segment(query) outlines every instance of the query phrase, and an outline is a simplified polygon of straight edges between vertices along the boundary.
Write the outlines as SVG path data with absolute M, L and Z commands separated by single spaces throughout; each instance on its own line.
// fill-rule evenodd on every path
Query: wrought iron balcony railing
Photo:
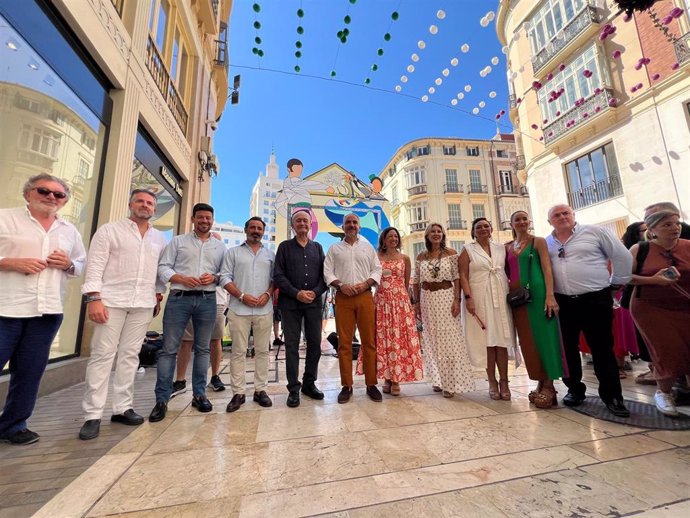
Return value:
M 533 69 L 535 74 L 546 66 L 554 57 L 557 54 L 578 36 L 591 26 L 600 23 L 599 15 L 596 8 L 591 5 L 587 5 L 584 9 L 572 19 L 567 25 L 562 28 L 562 37 L 555 37 L 542 49 L 532 58 Z
M 455 183 L 450 183 L 448 184 L 444 184 L 443 189 L 444 187 L 444 193 L 463 193 L 464 189 L 463 185 Z
M 526 166 L 525 156 L 523 155 L 517 155 L 516 160 L 516 169 L 519 170 L 524 170 Z
M 147 56 L 146 65 L 169 108 L 174 118 L 184 134 L 186 135 L 188 116 L 185 106 L 168 72 L 164 62 L 151 36 L 149 36 L 147 44 Z
M 677 62 L 681 65 L 690 60 L 690 31 L 679 38 L 674 42 L 674 46 Z
M 488 189 L 486 184 L 470 184 L 468 187 L 468 192 L 471 193 L 488 193 Z
M 427 193 L 427 185 L 425 184 L 420 184 L 408 188 L 408 194 L 411 196 L 416 195 L 423 194 Z
M 616 175 L 575 191 L 569 191 L 568 194 L 569 205 L 574 209 L 579 209 L 599 203 L 615 197 L 624 195 L 620 177 Z
M 580 105 L 572 108 L 564 113 L 557 119 L 543 127 L 544 144 L 549 144 L 556 140 L 568 132 L 580 126 L 592 117 L 602 112 L 606 111 L 615 107 L 616 103 L 613 90 L 609 88 L 604 88 L 587 99 Z
M 518 194 L 518 188 L 512 185 L 499 185 L 499 193 L 502 194 Z
M 447 221 L 447 229 L 450 230 L 466 230 L 467 228 L 467 224 L 466 220 L 450 219 L 452 220 Z
M 413 232 L 425 231 L 426 228 L 428 224 L 428 222 L 421 221 L 421 222 L 410 223 L 410 231 Z

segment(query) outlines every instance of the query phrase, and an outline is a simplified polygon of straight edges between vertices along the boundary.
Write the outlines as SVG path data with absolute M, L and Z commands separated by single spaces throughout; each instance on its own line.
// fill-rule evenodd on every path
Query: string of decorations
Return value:
M 395 22 L 399 19 L 399 14 L 397 10 L 391 14 L 391 20 L 388 27 L 386 32 L 383 37 L 384 41 L 384 45 L 391 40 L 391 35 L 390 31 L 393 24 Z M 377 72 L 379 67 L 376 60 L 370 67 L 371 72 Z M 379 47 L 377 50 L 377 56 L 382 57 L 384 53 L 383 47 Z M 368 85 L 372 82 L 370 77 L 366 77 L 364 81 L 364 85 Z
M 303 45 L 301 39 L 304 32 L 302 25 L 302 20 L 304 16 L 304 11 L 302 7 L 302 3 L 300 0 L 300 7 L 297 11 L 296 14 L 298 18 L 298 26 L 296 30 L 298 35 L 298 38 L 295 44 L 296 49 L 295 54 L 297 61 L 296 65 L 294 66 L 294 70 L 296 73 L 300 73 L 301 69 L 299 62 L 302 56 L 302 49 Z
M 352 18 L 350 15 L 350 5 L 351 5 L 355 5 L 357 0 L 348 0 L 349 2 L 346 13 L 343 19 L 344 27 L 335 34 L 340 42 L 336 51 L 336 57 L 335 55 L 333 66 L 330 72 L 330 77 L 333 78 L 337 76 L 336 69 L 336 65 L 339 53 L 340 47 L 341 46 L 347 43 L 348 38 L 350 34 L 349 26 L 352 22 Z
M 252 53 L 260 58 L 264 58 L 264 52 L 262 48 L 261 49 L 262 40 L 260 36 L 259 31 L 261 28 L 261 24 L 258 18 L 261 8 L 260 4 L 254 3 L 252 7 L 255 14 L 255 18 L 253 24 L 255 31 L 254 43 L 255 45 L 252 49 Z

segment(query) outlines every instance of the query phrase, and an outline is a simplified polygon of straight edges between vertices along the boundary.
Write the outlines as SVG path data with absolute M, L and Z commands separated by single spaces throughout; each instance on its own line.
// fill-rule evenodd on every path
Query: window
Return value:
M 486 217 L 484 204 L 472 204 L 473 219 L 484 217 Z
M 264 200 L 263 203 L 264 206 L 269 206 L 269 202 L 268 200 Z
M 501 149 L 497 149 L 496 152 L 496 157 L 499 158 L 507 158 L 508 156 L 508 154 L 506 150 Z
M 461 253 L 465 243 L 465 241 L 461 240 L 451 240 L 449 244 L 450 244 L 451 249 L 452 248 L 458 252 L 458 254 Z
M 427 206 L 426 202 L 421 202 L 408 205 L 408 211 L 409 221 L 412 223 L 420 223 L 428 221 L 427 216 Z
M 456 147 L 455 145 L 449 146 L 444 145 L 443 148 L 443 154 L 446 155 L 456 155 Z
M 445 168 L 446 188 L 446 192 L 458 192 L 458 184 L 457 169 L 447 168 L 446 170 Z
M 508 170 L 499 170 L 500 183 L 501 189 L 499 190 L 503 193 L 514 193 L 513 185 L 512 176 L 512 171 Z
M 426 247 L 424 242 L 417 242 L 413 243 L 413 259 L 415 258 L 421 253 L 426 250 Z
M 406 152 L 406 158 L 409 160 L 416 157 L 417 155 L 417 148 L 411 148 L 410 150 Z
M 543 5 L 534 15 L 530 20 L 531 28 L 529 33 L 531 42 L 533 55 L 535 55 L 554 39 L 565 26 L 578 15 L 587 4 L 587 0 L 546 0 Z
M 391 185 L 391 203 L 396 206 L 399 202 L 398 193 L 398 186 L 397 182 Z
M 417 185 L 425 185 L 426 183 L 425 171 L 424 166 L 413 166 L 415 167 L 405 168 L 405 175 L 408 188 L 413 187 Z
M 448 204 L 448 214 L 449 220 L 448 224 L 449 228 L 456 228 L 454 229 L 460 228 L 461 220 L 461 204 Z
M 417 152 L 418 156 L 429 155 L 430 155 L 431 148 L 430 145 L 425 145 L 427 146 L 419 147 L 417 148 Z
M 169 16 L 170 6 L 167 0 L 153 0 L 152 2 L 149 23 L 149 30 L 160 52 L 164 52 L 165 37 L 167 21 Z
M 481 192 L 482 188 L 482 183 L 481 174 L 480 170 L 471 169 L 469 172 L 471 190 L 475 192 Z
M 188 55 L 185 44 L 179 29 L 176 29 L 175 33 L 175 37 L 173 41 L 173 48 L 171 60 L 171 78 L 177 86 L 183 99 L 185 95 L 187 70 L 188 66 Z
M 25 150 L 35 152 L 51 159 L 57 159 L 60 146 L 61 136 L 54 133 L 27 125 L 22 125 L 19 135 L 19 148 Z
M 473 147 L 466 147 L 466 155 L 468 156 L 472 156 L 476 157 L 480 156 L 479 148 L 480 147 L 477 146 Z
M 609 143 L 604 146 L 565 164 L 565 172 L 568 189 L 569 204 L 575 209 L 592 205 L 623 194 L 613 143 Z
M 586 99 L 593 95 L 596 89 L 602 87 L 603 83 L 601 70 L 604 70 L 599 64 L 599 59 L 596 45 L 592 44 L 589 48 L 568 64 L 563 71 L 557 74 L 538 91 L 538 100 L 543 117 L 549 122 L 554 121 L 571 109 L 579 99 Z M 564 90 L 562 95 L 554 101 L 549 102 L 551 91 L 557 91 Z M 583 75 L 584 70 L 592 71 L 592 75 L 588 78 Z

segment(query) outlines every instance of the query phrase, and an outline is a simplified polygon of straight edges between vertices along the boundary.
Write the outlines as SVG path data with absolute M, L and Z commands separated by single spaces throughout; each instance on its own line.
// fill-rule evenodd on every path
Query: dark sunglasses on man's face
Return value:
M 36 190 L 37 193 L 41 195 L 46 197 L 51 194 L 57 199 L 64 199 L 68 196 L 65 192 L 59 191 L 54 191 L 44 187 L 36 187 L 31 190 Z

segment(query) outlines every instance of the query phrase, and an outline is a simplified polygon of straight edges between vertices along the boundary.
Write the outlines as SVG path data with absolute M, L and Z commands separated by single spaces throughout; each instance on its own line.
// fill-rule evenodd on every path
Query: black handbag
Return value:
M 531 302 L 532 298 L 531 299 L 530 283 L 531 267 L 533 252 L 534 238 L 530 246 L 528 268 L 528 276 L 526 286 L 521 286 L 510 291 L 507 295 L 507 302 L 512 308 L 516 308 Z

